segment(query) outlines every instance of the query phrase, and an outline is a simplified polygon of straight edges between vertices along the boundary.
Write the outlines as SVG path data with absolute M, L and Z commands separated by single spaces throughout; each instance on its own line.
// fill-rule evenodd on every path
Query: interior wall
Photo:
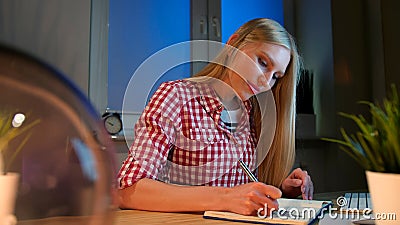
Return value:
M 91 2 L 91 10 L 90 41 L 90 52 L 89 59 L 90 57 L 89 76 L 89 98 L 100 114 L 104 113 L 107 107 L 108 100 L 107 96 L 108 84 L 108 45 L 109 23 L 109 0 L 96 0 Z
M 336 186 L 331 180 L 336 176 L 332 171 L 336 166 L 337 150 L 330 150 L 330 145 L 319 140 L 319 137 L 326 136 L 333 136 L 335 133 L 336 120 L 335 113 L 334 68 L 332 29 L 332 18 L 330 0 L 284 0 L 285 25 L 289 32 L 293 34 L 296 39 L 300 53 L 302 56 L 305 69 L 310 70 L 313 74 L 313 92 L 314 112 L 316 116 L 316 136 L 312 139 L 301 139 L 297 141 L 296 153 L 299 166 L 308 171 L 312 178 L 316 192 L 326 192 L 336 188 Z
M 178 48 L 169 48 L 176 44 L 185 42 L 190 40 L 190 0 L 171 0 L 164 4 L 160 4 L 159 1 L 142 1 L 121 0 L 117 1 L 110 1 L 109 7 L 108 70 L 108 85 L 107 92 L 108 100 L 107 107 L 114 111 L 122 111 L 125 99 L 125 94 L 127 94 L 127 100 L 130 104 L 125 105 L 124 112 L 141 113 L 147 101 L 161 82 L 169 80 L 182 79 L 190 76 L 190 64 L 185 63 L 174 67 L 164 73 L 159 74 L 157 70 L 150 71 L 144 75 L 136 73 L 138 69 L 155 56 L 159 56 L 165 50 L 170 51 Z M 178 53 L 186 61 L 190 60 L 190 51 Z M 162 68 L 163 65 L 168 65 L 168 61 L 164 61 L 153 68 Z
M 295 35 L 297 39 L 300 51 L 303 57 L 304 63 L 304 67 L 309 70 L 314 74 L 314 110 L 316 115 L 316 131 L 317 135 L 322 136 L 332 135 L 335 122 L 334 117 L 334 101 L 335 97 L 334 94 L 333 57 L 331 10 L 329 1 L 313 0 L 294 0 L 295 14 L 295 28 L 296 32 Z
M 356 103 L 357 101 L 371 99 L 371 78 L 366 67 L 368 63 L 364 23 L 365 19 L 365 10 L 362 1 L 332 0 L 287 0 L 286 5 L 293 17 L 286 16 L 289 26 L 297 40 L 304 62 L 305 68 L 312 71 L 314 75 L 314 109 L 316 116 L 317 138 L 305 148 L 298 150 L 308 166 L 313 165 L 315 178 L 321 182 L 316 182 L 317 190 L 332 191 L 356 189 L 366 189 L 365 173 L 355 161 L 345 154 L 334 144 L 323 143 L 318 137 L 338 137 L 339 128 L 344 124 L 351 124 L 347 121 L 345 122 L 336 114 L 341 111 L 350 112 L 364 112 Z M 309 160 L 304 154 L 300 152 L 307 152 Z
M 399 84 L 400 77 L 397 56 L 399 50 L 399 30 L 400 17 L 396 11 L 399 7 L 399 1 L 393 0 L 355 0 L 351 1 L 343 0 L 285 0 L 285 23 L 297 39 L 299 48 L 303 55 L 305 68 L 314 71 L 314 106 L 317 118 L 317 135 L 340 138 L 339 130 L 342 126 L 351 133 L 355 131 L 356 125 L 350 121 L 336 114 L 340 112 L 363 114 L 368 118 L 368 108 L 358 104 L 359 100 L 380 101 L 386 96 L 391 83 Z M 323 191 L 352 190 L 363 189 L 367 188 L 364 170 L 335 144 L 309 148 L 319 157 L 310 163 L 318 164 L 317 168 L 323 169 L 326 177 L 322 186 Z
M 400 50 L 400 14 L 398 11 L 400 8 L 400 1 L 396 0 L 381 0 L 382 26 L 384 49 L 385 76 L 386 85 L 386 89 L 390 90 L 389 86 L 393 83 L 396 84 L 399 89 L 400 87 L 400 72 L 399 61 L 398 57 Z M 374 74 L 374 76 L 381 77 L 381 74 Z
M 360 0 L 354 1 L 340 0 L 336 0 L 332 2 L 332 19 L 334 55 L 335 90 L 336 102 L 335 112 L 343 112 L 367 115 L 368 108 L 357 103 L 358 101 L 365 100 L 369 101 L 373 98 L 371 77 L 368 54 L 369 50 L 368 41 L 368 36 L 366 20 L 367 13 L 365 9 L 366 6 L 365 1 Z M 337 155 L 337 163 L 339 174 L 336 178 L 338 188 L 343 189 L 357 189 L 365 186 L 365 175 L 363 169 L 344 153 L 340 150 Z M 346 118 L 337 117 L 337 123 L 335 127 L 337 131 L 342 127 L 350 133 L 356 132 L 356 124 Z
M 90 19 L 91 1 L 89 0 L 16 0 L 0 0 L 0 43 L 17 48 L 32 55 L 37 57 L 55 67 L 68 76 L 87 96 L 89 87 L 89 61 L 90 29 Z
M 337 0 L 332 1 L 334 53 L 335 79 L 336 111 L 357 114 L 362 114 L 368 119 L 370 116 L 368 107 L 356 103 L 361 100 L 374 101 L 380 103 L 389 92 L 389 88 L 390 84 L 394 83 L 398 85 L 400 80 L 398 75 L 400 71 L 398 64 L 397 56 L 400 49 L 399 44 L 400 33 L 399 29 L 400 17 L 396 11 L 400 5 L 398 0 L 356 1 Z M 346 175 L 346 183 L 339 182 L 339 187 L 346 188 L 358 188 L 366 185 L 364 170 L 340 150 L 337 157 L 338 163 L 343 168 L 341 173 Z M 339 117 L 336 128 L 343 127 L 353 134 L 357 129 L 355 123 L 345 118 Z

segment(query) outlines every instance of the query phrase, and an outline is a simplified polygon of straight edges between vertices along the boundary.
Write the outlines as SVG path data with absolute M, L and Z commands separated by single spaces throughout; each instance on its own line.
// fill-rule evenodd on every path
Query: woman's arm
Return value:
M 140 180 L 133 185 L 124 189 L 119 190 L 118 194 L 120 207 L 122 208 L 169 212 L 188 211 L 203 211 L 210 210 L 229 211 L 245 215 L 256 215 L 258 208 L 264 208 L 265 202 L 268 208 L 277 208 L 278 206 L 276 199 L 281 197 L 281 192 L 278 188 L 258 182 L 255 182 L 237 186 L 231 188 L 223 187 L 197 186 L 182 186 L 163 183 L 152 179 L 145 178 Z

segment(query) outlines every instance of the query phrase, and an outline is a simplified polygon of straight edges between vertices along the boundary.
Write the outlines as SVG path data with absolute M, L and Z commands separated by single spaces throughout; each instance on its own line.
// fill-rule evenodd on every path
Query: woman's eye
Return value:
M 258 62 L 261 66 L 266 67 L 267 67 L 267 65 L 266 60 L 265 62 L 262 58 L 258 58 Z

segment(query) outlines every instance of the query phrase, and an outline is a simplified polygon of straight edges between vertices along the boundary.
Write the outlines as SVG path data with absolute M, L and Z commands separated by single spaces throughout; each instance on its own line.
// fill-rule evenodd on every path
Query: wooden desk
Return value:
M 206 224 L 214 225 L 231 224 L 231 222 L 216 220 L 204 219 L 202 213 L 174 213 L 152 212 L 137 210 L 118 210 L 113 212 L 111 216 L 113 220 L 112 224 L 117 225 L 169 225 L 167 224 L 175 225 L 179 225 L 183 224 L 187 225 L 208 225 Z M 66 225 L 64 224 L 73 225 L 90 225 L 103 224 L 91 221 L 86 218 L 78 217 L 54 217 L 42 219 L 28 220 L 19 221 L 17 225 Z M 236 221 L 233 225 L 237 224 L 240 225 L 249 225 L 249 223 L 236 223 Z M 112 225 L 107 223 L 106 223 L 103 225 Z
M 174 224 L 181 225 L 179 224 L 198 225 L 210 224 L 214 225 L 229 224 L 236 225 L 234 224 L 245 225 L 249 225 L 249 223 L 235 223 L 224 221 L 218 220 L 204 219 L 202 213 L 164 213 L 150 212 L 135 210 L 124 210 L 122 211 L 116 212 L 115 225 L 130 225 L 135 224 L 142 225 L 159 225 Z
M 167 225 L 171 224 L 176 225 L 226 225 L 248 225 L 252 223 L 232 222 L 219 220 L 207 219 L 203 219 L 202 213 L 198 214 L 186 213 L 170 213 L 150 212 L 135 210 L 123 210 L 115 212 L 114 225 Z M 319 223 L 319 225 L 352 225 L 351 220 L 343 219 L 338 218 L 334 219 L 328 217 L 324 217 Z
M 57 217 L 33 220 L 29 220 L 19 221 L 17 225 L 95 225 L 99 224 L 110 225 L 182 225 L 249 225 L 249 223 L 233 222 L 209 219 L 204 219 L 201 213 L 172 213 L 152 212 L 136 210 L 118 210 L 112 213 L 112 222 L 99 223 L 78 217 Z M 341 219 L 339 218 L 333 219 L 326 216 L 319 223 L 319 225 L 352 225 L 351 220 Z
M 137 210 L 117 210 L 112 212 L 110 217 L 106 217 L 112 220 L 108 223 L 104 223 L 107 225 L 111 224 L 118 225 L 166 225 L 170 224 L 179 225 L 183 224 L 198 225 L 210 224 L 213 225 L 229 224 L 234 225 L 249 225 L 249 223 L 232 222 L 208 219 L 204 219 L 202 213 L 172 213 L 152 212 Z M 91 225 L 102 224 L 91 221 L 84 217 L 55 217 L 43 219 L 18 221 L 18 225 L 63 225 L 67 224 L 76 225 Z M 351 220 L 337 218 L 333 219 L 326 215 L 319 223 L 321 225 L 352 225 Z M 335 192 L 331 193 L 319 194 L 315 195 L 315 199 L 324 200 L 334 200 L 343 193 Z M 101 217 L 99 220 L 103 221 Z

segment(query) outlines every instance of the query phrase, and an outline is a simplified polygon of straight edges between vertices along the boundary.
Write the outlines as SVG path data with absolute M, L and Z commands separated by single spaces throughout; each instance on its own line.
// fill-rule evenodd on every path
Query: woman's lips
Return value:
M 248 81 L 247 82 L 247 83 L 250 88 L 254 94 L 256 94 L 260 92 L 260 88 L 256 85 Z
M 257 94 L 265 91 L 270 90 L 270 86 L 269 85 L 266 81 L 264 77 L 260 77 L 257 81 L 258 81 L 257 84 L 255 84 L 249 81 L 247 81 L 247 83 L 253 93 L 253 94 Z

